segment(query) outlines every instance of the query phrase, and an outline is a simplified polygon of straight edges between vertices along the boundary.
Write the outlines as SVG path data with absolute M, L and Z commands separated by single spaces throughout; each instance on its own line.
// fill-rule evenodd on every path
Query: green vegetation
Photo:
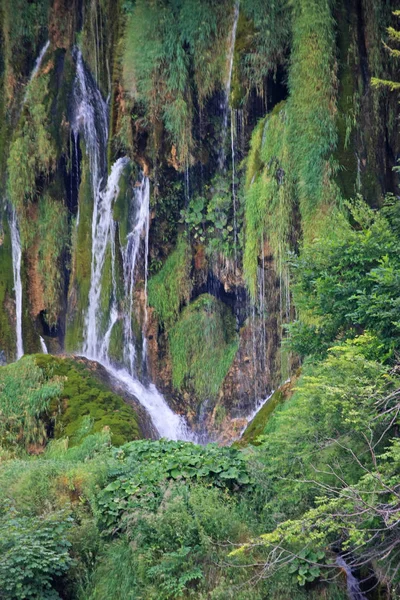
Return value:
M 190 299 L 191 289 L 191 249 L 186 239 L 181 236 L 178 240 L 176 248 L 167 259 L 161 270 L 149 280 L 148 287 L 148 301 L 150 306 L 154 307 L 158 318 L 163 325 L 167 327 L 171 327 L 177 319 L 182 305 L 188 303 Z
M 15 600 L 346 600 L 346 568 L 351 568 L 367 598 L 400 598 L 399 494 L 400 212 L 398 181 L 390 170 L 400 153 L 396 92 L 400 89 L 391 60 L 399 57 L 400 36 L 388 2 L 315 0 L 160 0 L 0 1 L 0 196 L 17 211 L 23 247 L 22 274 L 24 347 L 29 353 L 37 350 L 41 333 L 54 351 L 82 349 L 91 273 L 93 198 L 90 161 L 82 134 L 77 155 L 71 145 L 75 68 L 73 45 L 78 45 L 109 109 L 107 166 L 125 153 L 130 159 L 114 203 L 115 257 L 108 246 L 101 280 L 99 322 L 103 334 L 115 299 L 120 313 L 110 338 L 109 359 L 123 362 L 123 312 L 128 302 L 122 284 L 122 253 L 132 222 L 132 195 L 139 168 L 150 177 L 152 191 L 148 256 L 149 268 L 148 371 L 201 433 L 212 423 L 225 441 L 246 422 L 241 420 L 263 385 L 275 385 L 281 356 L 287 352 L 290 381 L 278 387 L 232 447 L 163 440 L 143 440 L 138 412 L 110 389 L 106 371 L 85 359 L 47 355 L 27 356 L 0 369 L 0 599 Z M 9 225 L 2 217 L 0 245 L 0 360 L 13 360 L 15 352 L 15 313 Z M 34 61 L 47 38 L 51 45 L 37 74 L 30 81 Z M 139 315 L 132 320 L 141 363 Z M 240 8 L 234 48 L 231 43 L 236 6 Z M 234 58 L 230 94 L 226 99 L 231 52 Z M 206 293 L 217 280 L 219 298 Z M 265 366 L 265 380 L 250 379 Z
M 371 210 L 361 199 L 349 206 L 354 226 L 343 215 L 338 214 L 335 220 L 335 230 L 326 232 L 324 237 L 305 247 L 300 257 L 295 263 L 294 274 L 295 284 L 293 290 L 296 304 L 301 318 L 291 326 L 293 348 L 302 355 L 324 354 L 328 346 L 339 338 L 353 337 L 365 330 L 372 332 L 380 342 L 375 348 L 376 355 L 385 360 L 397 352 L 399 341 L 399 292 L 398 269 L 399 252 L 398 201 L 379 212 Z
M 49 91 L 50 73 L 37 75 L 29 85 L 23 114 L 11 145 L 7 163 L 8 175 L 8 195 L 20 218 L 21 240 L 24 246 L 28 245 L 32 233 L 25 218 L 25 211 L 30 202 L 34 201 L 37 191 L 36 179 L 40 176 L 48 176 L 56 166 L 57 154 L 55 145 L 49 133 L 50 124 L 49 119 Z
M 191 200 L 187 208 L 181 211 L 181 220 L 187 225 L 187 233 L 192 236 L 195 243 L 205 244 L 208 255 L 215 256 L 219 254 L 232 258 L 240 252 L 242 213 L 241 195 L 236 190 L 235 207 L 232 197 L 232 179 L 218 174 L 205 189 L 206 194 L 202 196 L 195 195 Z M 239 179 L 235 178 L 236 187 Z
M 92 190 L 88 159 L 85 155 L 82 161 L 82 177 L 79 192 L 79 221 L 78 226 L 73 227 L 72 242 L 72 258 L 69 294 L 69 313 L 67 317 L 67 327 L 65 343 L 66 350 L 73 352 L 82 347 L 83 340 L 84 322 L 88 301 L 90 287 L 91 265 L 92 256 L 91 247 L 92 234 L 91 229 L 93 206 Z
M 62 387 L 60 380 L 53 378 L 47 379 L 32 357 L 28 356 L 17 362 L 5 367 L 0 367 L 0 435 L 1 445 L 6 447 L 18 444 L 27 447 L 31 444 L 43 444 L 46 439 L 46 433 L 45 424 L 41 418 L 48 410 L 52 399 L 59 397 Z
M 293 26 L 293 42 L 289 75 L 288 124 L 288 141 L 292 158 L 293 177 L 297 182 L 303 231 L 306 237 L 312 238 L 318 230 L 318 223 L 330 214 L 329 207 L 337 202 L 338 192 L 332 180 L 335 169 L 332 158 L 337 142 L 337 133 L 335 123 L 336 98 L 335 91 L 336 70 L 335 66 L 334 23 L 329 0 L 302 0 L 295 6 Z
M 68 211 L 64 204 L 57 200 L 53 199 L 47 194 L 40 198 L 39 205 L 39 212 L 37 226 L 37 233 L 39 241 L 38 257 L 39 259 L 38 268 L 41 278 L 43 286 L 43 292 L 46 308 L 46 319 L 49 325 L 53 326 L 57 324 L 60 309 L 62 305 L 62 296 L 64 289 L 64 280 L 62 270 L 62 260 L 69 237 L 68 224 Z
M 290 248 L 289 243 L 292 232 L 292 218 L 293 206 L 296 200 L 296 190 L 291 172 L 287 134 L 287 126 L 288 114 L 285 104 L 278 104 L 272 113 L 258 123 L 252 134 L 251 147 L 247 161 L 245 207 L 245 217 L 246 229 L 244 255 L 244 270 L 249 288 L 253 297 L 255 297 L 257 286 L 258 257 L 264 255 L 266 244 L 270 244 L 277 265 L 278 273 L 283 274 L 285 270 L 287 254 Z
M 174 386 L 181 390 L 184 384 L 187 389 L 193 389 L 198 399 L 203 400 L 207 398 L 216 399 L 218 392 L 235 356 L 238 346 L 235 330 L 235 319 L 231 312 L 224 304 L 208 294 L 203 294 L 183 310 L 179 319 L 169 332 L 170 349 L 173 369 L 172 377 Z

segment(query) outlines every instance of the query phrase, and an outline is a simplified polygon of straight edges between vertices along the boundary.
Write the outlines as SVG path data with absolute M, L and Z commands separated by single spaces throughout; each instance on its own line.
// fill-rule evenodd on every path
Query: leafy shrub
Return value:
M 121 526 L 120 519 L 124 515 L 128 518 L 130 513 L 147 507 L 155 511 L 162 499 L 164 487 L 169 480 L 197 481 L 204 480 L 215 486 L 231 488 L 246 486 L 250 482 L 243 456 L 237 450 L 210 445 L 204 447 L 182 442 L 169 442 L 162 440 L 157 442 L 144 441 L 127 444 L 111 452 L 120 464 L 114 476 L 110 473 L 111 481 L 97 496 L 97 510 L 101 525 L 109 530 Z
M 59 378 L 46 378 L 31 356 L 26 356 L 17 362 L 5 367 L 0 367 L 0 443 L 8 445 L 20 444 L 27 448 L 30 444 L 43 444 L 47 437 L 45 425 L 41 418 L 46 414 L 52 400 L 59 398 L 62 388 L 62 384 Z
M 236 211 L 232 199 L 232 182 L 228 177 L 215 176 L 210 186 L 206 186 L 206 197 L 196 195 L 191 200 L 187 208 L 181 211 L 181 217 L 194 241 L 206 245 L 207 250 L 210 255 L 222 254 L 227 257 L 233 257 L 239 250 L 241 236 L 242 208 L 239 195 L 236 191 Z M 235 185 L 239 184 L 236 178 Z
M 46 517 L 39 517 L 33 518 L 10 513 L 5 513 L 0 520 L 0 595 L 5 600 L 24 600 L 28 598 L 34 600 L 55 600 L 60 597 L 53 587 L 56 579 L 67 572 L 72 563 L 69 553 L 70 544 L 67 539 L 67 533 L 71 526 L 73 520 L 65 513 L 54 513 Z
M 355 226 L 350 225 L 343 215 L 338 214 L 335 225 L 335 231 L 327 231 L 325 236 L 304 247 L 302 254 L 294 263 L 294 299 L 300 315 L 300 320 L 291 326 L 292 347 L 303 355 L 312 354 L 323 354 L 334 339 L 351 337 L 367 329 L 377 337 L 375 351 L 383 360 L 398 347 L 400 331 L 400 301 L 399 256 L 400 246 L 398 236 L 383 213 L 372 211 L 360 200 L 352 205 L 350 212 Z

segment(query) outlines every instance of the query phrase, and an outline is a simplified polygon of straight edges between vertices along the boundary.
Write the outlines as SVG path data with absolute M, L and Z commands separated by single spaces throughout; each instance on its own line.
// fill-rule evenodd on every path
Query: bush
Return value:
M 34 600 L 56 600 L 60 597 L 53 586 L 57 579 L 67 572 L 73 562 L 69 554 L 70 544 L 67 539 L 67 533 L 71 526 L 73 520 L 65 513 L 54 513 L 46 517 L 25 517 L 11 512 L 3 514 L 0 523 L 0 596 L 6 600 L 24 600 L 28 598 Z

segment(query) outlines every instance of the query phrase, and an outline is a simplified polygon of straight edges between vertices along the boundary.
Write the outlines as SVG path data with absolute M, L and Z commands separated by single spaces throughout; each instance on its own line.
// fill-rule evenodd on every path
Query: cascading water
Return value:
M 342 556 L 337 556 L 336 560 L 336 564 L 344 571 L 346 575 L 347 585 L 347 589 L 349 600 L 367 600 L 366 596 L 362 593 L 359 581 L 355 577 L 352 572 L 350 566 L 346 562 Z
M 119 190 L 118 184 L 121 174 L 130 159 L 124 157 L 117 160 L 112 167 L 106 188 L 103 193 L 99 191 L 95 199 L 94 204 L 92 230 L 92 250 L 91 281 L 89 295 L 89 305 L 86 317 L 86 339 L 84 347 L 84 351 L 87 356 L 93 358 L 106 358 L 101 355 L 102 342 L 99 325 L 100 311 L 101 282 L 108 244 L 114 245 L 112 213 L 113 200 L 117 197 Z
M 76 140 L 79 133 L 84 136 L 87 152 L 89 156 L 94 201 L 92 223 L 92 255 L 89 303 L 85 321 L 85 333 L 86 339 L 83 349 L 85 356 L 101 363 L 106 369 L 130 394 L 134 395 L 147 411 L 159 435 L 170 439 L 195 440 L 183 418 L 173 412 L 163 397 L 153 384 L 146 386 L 138 380 L 135 371 L 135 341 L 132 329 L 133 295 L 137 263 L 143 238 L 144 244 L 145 296 L 147 291 L 147 260 L 148 252 L 150 183 L 147 177 L 143 177 L 141 184 L 135 189 L 134 198 L 135 221 L 122 251 L 122 257 L 124 276 L 124 290 L 128 307 L 123 311 L 124 349 L 129 370 L 114 367 L 111 363 L 108 352 L 112 331 L 120 316 L 118 311 L 116 278 L 115 274 L 116 252 L 115 240 L 116 230 L 112 212 L 113 204 L 118 195 L 120 178 L 129 161 L 127 157 L 119 158 L 112 167 L 109 176 L 106 180 L 107 169 L 106 152 L 108 136 L 108 112 L 107 107 L 94 81 L 84 64 L 81 53 L 76 50 L 76 66 L 77 70 L 74 88 L 74 115 L 72 121 L 73 134 Z M 100 304 L 103 270 L 108 247 L 111 251 L 112 265 L 112 300 L 106 333 L 102 332 L 100 325 L 101 312 Z M 143 354 L 145 355 L 146 346 L 144 341 Z
M 16 353 L 17 359 L 21 358 L 24 355 L 22 329 L 22 292 L 21 269 L 21 263 L 22 255 L 19 230 L 15 211 L 13 210 L 10 224 L 12 247 L 12 255 L 13 273 L 16 307 Z

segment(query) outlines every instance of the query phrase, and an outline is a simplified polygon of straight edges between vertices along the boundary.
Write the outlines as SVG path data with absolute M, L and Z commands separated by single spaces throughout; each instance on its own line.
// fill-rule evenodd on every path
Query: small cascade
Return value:
M 43 354 L 48 354 L 48 350 L 45 342 L 42 336 L 39 336 L 40 340 L 41 349 Z
M 246 421 L 246 425 L 241 430 L 239 438 L 241 438 L 245 431 L 249 423 L 251 423 L 258 413 L 264 406 L 270 400 L 274 393 L 274 389 L 267 397 L 263 399 L 258 401 L 254 409 L 245 417 Z
M 226 156 L 225 155 L 225 145 L 227 134 L 229 110 L 232 76 L 234 57 L 234 53 L 236 38 L 236 34 L 239 16 L 239 2 L 236 2 L 234 9 L 234 13 L 233 24 L 230 36 L 228 53 L 227 58 L 227 72 L 228 74 L 225 86 L 224 95 L 224 101 L 221 107 L 223 114 L 222 133 L 221 148 L 219 156 L 219 166 L 221 170 L 225 167 Z
M 184 419 L 173 412 L 163 397 L 153 384 L 145 385 L 138 379 L 135 369 L 135 341 L 132 325 L 134 306 L 133 294 L 139 257 L 144 260 L 145 294 L 145 305 L 147 301 L 148 244 L 150 217 L 150 183 L 148 178 L 143 176 L 141 183 L 134 190 L 134 222 L 125 244 L 121 239 L 125 300 L 128 306 L 124 306 L 122 312 L 117 300 L 116 255 L 116 224 L 113 219 L 113 204 L 118 195 L 120 178 L 129 161 L 127 157 L 119 158 L 112 167 L 107 178 L 108 109 L 94 80 L 84 64 L 80 50 L 75 50 L 76 74 L 74 89 L 74 108 L 72 122 L 76 157 L 78 134 L 83 135 L 89 159 L 93 196 L 91 277 L 87 313 L 85 317 L 85 341 L 82 353 L 88 358 L 99 362 L 129 393 L 134 395 L 147 411 L 159 435 L 170 439 L 195 441 L 195 437 L 189 430 Z M 123 323 L 125 361 L 129 368 L 114 368 L 109 357 L 109 347 L 113 328 L 120 318 Z M 111 304 L 108 315 L 101 314 L 101 291 L 103 271 L 108 248 L 111 252 L 112 288 Z M 100 325 L 105 316 L 108 318 L 106 331 Z M 143 335 L 143 361 L 146 355 L 146 341 Z M 147 310 L 145 306 L 144 324 L 146 328 Z M 140 252 L 144 241 L 144 252 Z M 76 222 L 79 223 L 79 209 Z
M 26 103 L 28 90 L 29 85 L 39 71 L 41 65 L 45 55 L 49 47 L 50 43 L 49 39 L 41 50 L 37 58 L 33 69 L 26 87 L 27 90 L 24 97 L 24 104 Z
M 104 192 L 99 191 L 95 198 L 93 214 L 92 231 L 92 249 L 91 282 L 89 294 L 89 306 L 86 318 L 86 340 L 84 348 L 85 354 L 89 357 L 96 358 L 101 357 L 100 349 L 102 345 L 101 334 L 99 330 L 101 282 L 107 247 L 110 242 L 113 246 L 114 237 L 110 234 L 113 234 L 112 209 L 113 202 L 117 196 L 119 191 L 119 180 L 122 172 L 130 159 L 124 157 L 117 160 L 112 167 Z
M 125 248 L 123 252 L 124 287 L 125 295 L 129 303 L 128 308 L 125 312 L 124 316 L 125 360 L 129 367 L 129 371 L 133 376 L 135 368 L 135 340 L 132 328 L 133 306 L 133 295 L 137 263 L 138 258 L 140 254 L 140 248 L 143 237 L 145 241 L 145 250 L 144 254 L 145 270 L 145 304 L 147 304 L 147 279 L 148 241 L 150 217 L 150 185 L 148 177 L 143 177 L 141 184 L 135 188 L 134 200 L 135 220 L 132 230 L 128 235 Z M 143 336 L 144 353 L 146 350 L 146 345 L 145 336 Z M 145 307 L 145 322 L 147 317 L 147 310 Z M 145 353 L 142 359 L 145 360 Z
M 345 561 L 342 556 L 337 556 L 336 560 L 336 564 L 343 570 L 346 576 L 347 584 L 347 589 L 349 600 L 367 600 L 366 596 L 362 593 L 359 582 L 352 573 L 350 566 Z
M 16 355 L 17 359 L 21 358 L 24 354 L 22 330 L 22 292 L 21 269 L 21 263 L 22 255 L 19 230 L 15 211 L 13 210 L 10 224 L 12 247 L 12 255 L 13 273 L 16 307 L 16 339 L 17 343 L 16 348 Z

